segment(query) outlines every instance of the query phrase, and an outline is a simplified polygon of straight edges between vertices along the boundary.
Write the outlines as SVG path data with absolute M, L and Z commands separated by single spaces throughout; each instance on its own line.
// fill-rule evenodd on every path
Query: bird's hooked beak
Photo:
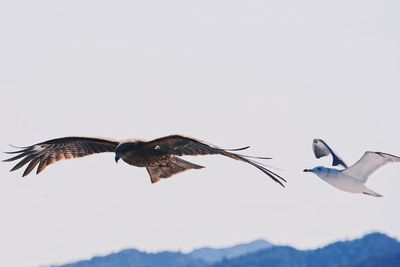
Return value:
M 313 172 L 312 169 L 304 169 L 303 172 Z
M 116 153 L 115 158 L 115 162 L 118 163 L 118 162 L 121 157 L 122 156 L 118 153 Z

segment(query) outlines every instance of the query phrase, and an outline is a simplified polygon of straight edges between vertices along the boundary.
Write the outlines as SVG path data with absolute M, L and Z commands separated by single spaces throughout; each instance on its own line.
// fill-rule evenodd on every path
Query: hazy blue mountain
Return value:
M 369 257 L 369 258 L 341 267 L 399 267 L 400 265 L 400 252 L 396 253 L 394 253 L 382 255 L 383 256 L 373 257 Z
M 145 253 L 134 249 L 125 250 L 105 256 L 92 258 L 92 259 L 59 266 L 66 267 L 165 267 L 400 267 L 400 244 L 397 240 L 380 233 L 374 233 L 352 241 L 340 241 L 318 249 L 312 250 L 300 250 L 287 246 L 272 246 L 269 242 L 259 240 L 251 243 L 234 246 L 229 248 L 215 249 L 207 248 L 199 249 L 187 254 L 176 252 Z M 215 262 L 219 257 L 219 261 Z
M 185 254 L 177 252 L 169 252 L 149 253 L 141 252 L 137 250 L 133 249 L 122 250 L 122 251 L 105 256 L 98 256 L 91 259 L 63 265 L 59 266 L 66 267 L 159 267 L 203 267 L 207 265 L 202 261 L 198 259 L 195 259 Z
M 314 250 L 301 251 L 287 246 L 278 246 L 265 250 L 228 260 L 224 260 L 211 266 L 214 267 L 263 267 L 265 266 L 276 267 L 349 267 L 353 264 L 365 261 L 372 258 L 376 258 L 391 254 L 400 253 L 400 243 L 395 239 L 389 237 L 383 234 L 374 233 L 352 241 L 345 241 L 337 242 L 322 248 Z M 400 266 L 399 261 L 397 266 Z
M 214 263 L 220 261 L 224 259 L 229 259 L 237 257 L 243 255 L 259 251 L 265 249 L 270 248 L 274 245 L 264 240 L 257 240 L 252 242 L 243 244 L 236 245 L 231 247 L 223 248 L 215 249 L 217 248 L 211 248 L 207 247 L 193 250 L 189 255 L 193 258 L 202 260 L 208 263 Z

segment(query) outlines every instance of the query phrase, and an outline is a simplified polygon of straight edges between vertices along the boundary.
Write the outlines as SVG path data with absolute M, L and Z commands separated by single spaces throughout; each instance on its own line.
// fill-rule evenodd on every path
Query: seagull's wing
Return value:
M 315 154 L 316 158 L 319 158 L 327 156 L 332 155 L 333 161 L 332 166 L 336 166 L 340 165 L 346 168 L 348 167 L 346 163 L 326 144 L 322 139 L 315 139 L 314 138 L 312 148 L 313 146 L 314 156 Z
M 379 152 L 374 152 L 366 151 L 360 160 L 350 167 L 343 171 L 343 173 L 361 181 L 366 182 L 369 176 L 376 170 L 387 163 L 392 162 L 400 162 L 400 157 L 399 157 L 385 153 Z
M 283 182 L 286 182 L 286 180 L 277 174 L 266 168 L 260 164 L 250 159 L 251 158 L 267 159 L 268 158 L 252 157 L 234 153 L 231 151 L 235 151 L 242 150 L 249 147 L 245 147 L 236 149 L 222 149 L 202 141 L 196 139 L 183 136 L 179 135 L 172 135 L 153 140 L 148 142 L 143 145 L 145 149 L 153 150 L 158 150 L 165 153 L 178 156 L 191 155 L 193 156 L 198 155 L 208 155 L 217 154 L 222 155 L 241 161 L 248 163 L 252 165 L 257 168 L 263 172 L 276 182 L 283 186 Z
M 47 166 L 58 161 L 62 160 L 82 157 L 96 153 L 109 152 L 115 152 L 118 142 L 113 140 L 96 138 L 80 137 L 64 137 L 50 140 L 30 146 L 26 147 L 19 151 L 5 152 L 9 154 L 16 154 L 18 155 L 2 161 L 7 162 L 22 159 L 10 170 L 12 171 L 17 170 L 27 164 L 28 164 L 22 176 L 28 175 L 38 164 L 37 174 L 44 170 Z

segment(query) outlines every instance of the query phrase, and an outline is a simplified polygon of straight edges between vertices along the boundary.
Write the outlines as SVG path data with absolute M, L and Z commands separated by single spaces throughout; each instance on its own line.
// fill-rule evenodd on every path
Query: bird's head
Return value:
M 311 172 L 322 178 L 323 177 L 327 176 L 328 172 L 328 168 L 326 168 L 322 166 L 318 166 L 312 169 L 305 169 L 302 171 L 307 172 Z
M 130 154 L 134 151 L 137 146 L 137 143 L 135 142 L 130 142 L 128 143 L 123 143 L 118 145 L 115 151 L 115 160 L 118 164 L 119 159 L 124 158 L 124 156 L 126 156 Z
M 121 158 L 121 154 L 116 152 L 115 155 L 115 161 L 117 164 L 120 158 Z

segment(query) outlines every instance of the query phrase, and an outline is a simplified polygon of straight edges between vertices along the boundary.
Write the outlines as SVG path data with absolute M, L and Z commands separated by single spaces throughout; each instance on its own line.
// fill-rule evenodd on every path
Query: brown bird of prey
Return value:
M 22 176 L 26 176 L 38 165 L 36 173 L 38 174 L 51 164 L 61 160 L 78 158 L 97 153 L 108 152 L 114 152 L 116 163 L 120 159 L 131 165 L 139 167 L 146 167 L 152 183 L 158 182 L 161 178 L 167 178 L 175 174 L 191 169 L 200 169 L 205 167 L 183 160 L 179 156 L 211 155 L 217 154 L 229 157 L 252 165 L 262 171 L 276 182 L 283 186 L 285 179 L 253 160 L 251 158 L 266 159 L 271 158 L 252 157 L 234 153 L 236 151 L 247 149 L 248 147 L 233 149 L 222 149 L 199 140 L 179 135 L 171 135 L 146 142 L 134 139 L 119 141 L 109 139 L 80 137 L 68 137 L 53 139 L 30 146 L 20 148 L 21 150 L 5 153 L 18 155 L 3 161 L 8 162 L 20 160 L 10 171 L 15 171 L 28 164 Z

